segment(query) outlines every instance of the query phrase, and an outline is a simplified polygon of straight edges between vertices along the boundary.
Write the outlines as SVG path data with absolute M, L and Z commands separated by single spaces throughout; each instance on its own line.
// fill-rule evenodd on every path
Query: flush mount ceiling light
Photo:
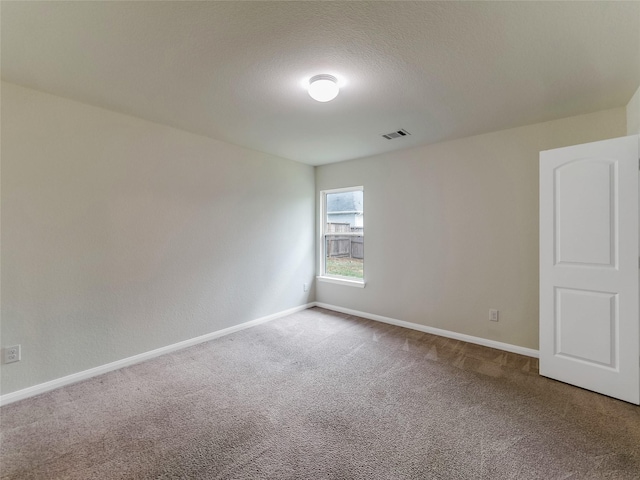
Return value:
M 320 74 L 312 77 L 309 81 L 308 93 L 315 100 L 319 102 L 327 102 L 332 100 L 339 94 L 339 88 L 336 77 L 328 74 Z

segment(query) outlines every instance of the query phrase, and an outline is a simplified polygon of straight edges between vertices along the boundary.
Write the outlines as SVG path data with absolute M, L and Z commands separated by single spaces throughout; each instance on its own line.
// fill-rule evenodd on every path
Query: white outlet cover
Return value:
M 13 345 L 15 346 L 5 347 L 3 351 L 3 363 L 7 364 L 17 362 L 21 360 L 21 345 Z

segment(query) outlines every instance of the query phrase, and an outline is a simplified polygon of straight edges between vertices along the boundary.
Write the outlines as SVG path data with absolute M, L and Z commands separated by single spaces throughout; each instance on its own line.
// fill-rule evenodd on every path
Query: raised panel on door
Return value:
M 617 301 L 618 295 L 614 293 L 565 288 L 555 288 L 555 310 L 554 314 L 555 334 L 554 355 L 579 361 L 596 366 L 614 369 L 618 367 L 617 352 L 619 348 L 617 331 L 618 317 Z M 583 334 L 589 332 L 588 336 Z
M 610 159 L 595 158 L 573 161 L 562 165 L 555 170 L 554 187 L 555 242 L 554 243 L 556 264 L 570 264 L 586 266 L 598 266 L 615 267 L 616 223 L 616 184 L 617 162 Z
M 640 333 L 638 265 L 639 224 L 638 217 L 638 135 L 543 152 L 540 156 L 540 374 L 637 404 L 640 400 Z

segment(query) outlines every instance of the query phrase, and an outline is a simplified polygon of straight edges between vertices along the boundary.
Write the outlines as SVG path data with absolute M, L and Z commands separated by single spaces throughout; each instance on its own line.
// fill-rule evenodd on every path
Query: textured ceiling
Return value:
M 1 69 L 5 80 L 309 164 L 316 165 L 625 105 L 640 84 L 640 2 L 272 2 L 114 2 L 1 2 Z M 336 100 L 323 104 L 312 101 L 302 86 L 308 77 L 320 73 L 332 73 L 345 84 Z M 379 135 L 402 128 L 412 136 L 387 141 Z

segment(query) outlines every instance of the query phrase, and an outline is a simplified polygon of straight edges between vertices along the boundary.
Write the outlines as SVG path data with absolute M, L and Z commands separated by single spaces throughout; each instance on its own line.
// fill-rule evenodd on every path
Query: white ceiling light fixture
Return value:
M 321 74 L 310 77 L 308 90 L 310 97 L 319 102 L 327 102 L 332 100 L 339 94 L 339 88 L 337 78 L 328 74 Z

